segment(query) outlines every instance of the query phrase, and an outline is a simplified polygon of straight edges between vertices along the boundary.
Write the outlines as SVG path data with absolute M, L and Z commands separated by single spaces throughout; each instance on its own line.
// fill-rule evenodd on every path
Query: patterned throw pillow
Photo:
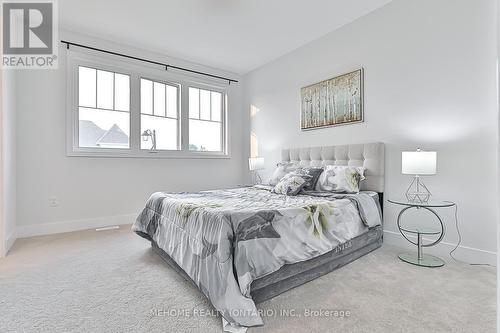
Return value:
M 341 166 L 328 165 L 320 176 L 316 186 L 316 190 L 323 191 L 330 191 L 338 193 L 359 193 L 359 185 L 360 181 L 365 179 L 364 175 L 365 167 Z
M 290 196 L 297 195 L 309 181 L 311 181 L 312 176 L 306 175 L 301 175 L 297 173 L 291 172 L 284 176 L 276 185 L 273 190 L 274 193 L 287 195 Z
M 323 171 L 323 167 L 302 167 L 298 169 L 294 172 L 300 175 L 311 176 L 311 180 L 307 181 L 308 182 L 304 185 L 303 190 L 314 190 L 317 182 L 320 176 Z
M 268 182 L 269 185 L 273 185 L 274 186 L 287 174 L 292 171 L 298 170 L 299 166 L 297 163 L 293 162 L 279 162 L 277 166 Z

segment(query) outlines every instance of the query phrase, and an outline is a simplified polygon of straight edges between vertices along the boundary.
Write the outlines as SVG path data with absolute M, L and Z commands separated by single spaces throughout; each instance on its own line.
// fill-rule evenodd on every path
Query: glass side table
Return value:
M 435 256 L 423 254 L 422 249 L 424 247 L 430 247 L 436 245 L 443 239 L 445 232 L 444 225 L 440 217 L 433 208 L 453 207 L 455 204 L 451 202 L 432 200 L 426 203 L 414 202 L 410 202 L 405 198 L 399 199 L 391 199 L 387 201 L 393 204 L 405 207 L 400 212 L 397 219 L 398 228 L 403 237 L 409 242 L 417 246 L 417 253 L 403 253 L 398 255 L 399 259 L 405 262 L 419 266 L 428 267 L 440 267 L 445 264 L 443 260 Z M 424 209 L 432 213 L 437 219 L 440 224 L 435 227 L 424 227 L 408 225 L 402 223 L 402 216 L 408 209 Z M 422 235 L 437 236 L 436 240 L 425 245 L 422 241 Z M 410 239 L 407 234 L 415 234 L 417 238 L 416 242 Z

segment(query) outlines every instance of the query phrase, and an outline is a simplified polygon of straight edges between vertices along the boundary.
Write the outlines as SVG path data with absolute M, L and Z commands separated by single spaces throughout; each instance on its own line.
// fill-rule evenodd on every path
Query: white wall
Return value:
M 65 149 L 66 81 L 66 49 L 61 44 L 59 70 L 20 71 L 17 79 L 18 97 L 18 129 L 17 134 L 18 156 L 18 233 L 20 237 L 55 232 L 74 230 L 80 228 L 132 222 L 138 214 L 150 194 L 156 191 L 188 191 L 233 186 L 240 182 L 242 175 L 242 124 L 240 90 L 239 84 L 231 84 L 228 111 L 229 115 L 231 159 L 164 159 L 67 157 Z M 113 50 L 151 59 L 237 78 L 233 73 L 227 73 L 121 45 L 63 31 L 60 38 L 76 42 Z M 49 201 L 53 197 L 57 198 L 58 206 L 52 208 Z
M 1 101 L 2 105 L 1 138 L 1 161 L 0 171 L 2 172 L 0 184 L 2 201 L 0 210 L 2 214 L 1 218 L 3 222 L 3 232 L 0 232 L 3 238 L 3 244 L 0 250 L 0 257 L 6 254 L 13 244 L 16 238 L 16 137 L 16 107 L 15 72 L 10 70 L 1 72 Z
M 279 159 L 281 147 L 299 147 L 379 141 L 386 142 L 386 198 L 397 197 L 405 191 L 410 179 L 400 173 L 400 155 L 402 150 L 424 149 L 438 151 L 438 175 L 426 178 L 426 183 L 436 197 L 457 202 L 464 246 L 455 253 L 463 259 L 495 263 L 497 210 L 497 160 L 496 57 L 496 9 L 494 0 L 471 1 L 467 0 L 397 0 L 364 17 L 290 53 L 244 76 L 245 108 L 248 115 L 252 107 L 258 112 L 251 119 L 251 129 L 258 139 L 260 155 L 265 157 L 268 174 Z M 365 122 L 361 124 L 344 126 L 301 132 L 299 128 L 300 114 L 300 88 L 359 67 L 365 68 Z M 385 241 L 404 245 L 397 231 L 396 216 L 399 209 L 385 203 Z M 440 211 L 448 227 L 442 246 L 429 251 L 445 252 L 458 239 L 453 224 L 453 212 L 449 209 Z M 247 147 L 245 157 L 250 153 Z

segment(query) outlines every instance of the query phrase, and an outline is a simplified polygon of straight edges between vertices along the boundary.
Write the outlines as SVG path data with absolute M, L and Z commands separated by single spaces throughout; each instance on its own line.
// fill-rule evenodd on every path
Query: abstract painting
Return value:
M 345 74 L 305 87 L 301 88 L 301 129 L 306 130 L 321 127 L 341 125 L 346 124 L 363 122 L 363 68 L 355 71 Z

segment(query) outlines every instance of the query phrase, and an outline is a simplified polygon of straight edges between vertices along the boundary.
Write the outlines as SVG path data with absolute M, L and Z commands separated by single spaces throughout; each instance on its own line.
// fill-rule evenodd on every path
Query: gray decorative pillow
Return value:
M 323 191 L 330 191 L 338 193 L 359 193 L 359 185 L 360 181 L 365 179 L 364 174 L 365 167 L 341 166 L 328 165 L 320 176 L 316 186 L 316 190 Z
M 301 175 L 311 176 L 311 179 L 307 182 L 303 188 L 303 190 L 314 190 L 317 182 L 320 176 L 323 171 L 323 167 L 302 167 L 293 172 Z
M 273 190 L 273 192 L 279 194 L 283 194 L 289 196 L 297 195 L 309 181 L 311 181 L 312 176 L 306 175 L 301 175 L 297 173 L 292 172 L 284 176 L 276 185 Z
M 299 167 L 298 163 L 292 162 L 279 162 L 277 166 L 268 182 L 269 185 L 276 185 L 284 176 L 290 172 L 297 170 Z

